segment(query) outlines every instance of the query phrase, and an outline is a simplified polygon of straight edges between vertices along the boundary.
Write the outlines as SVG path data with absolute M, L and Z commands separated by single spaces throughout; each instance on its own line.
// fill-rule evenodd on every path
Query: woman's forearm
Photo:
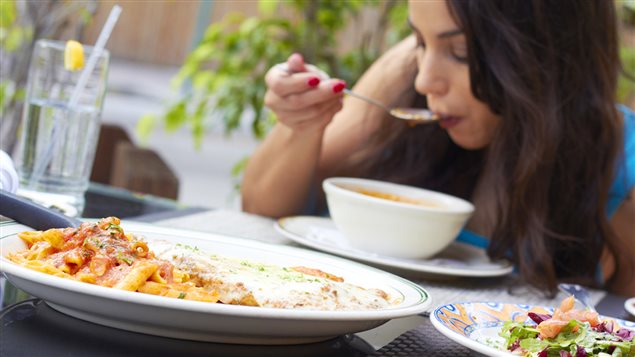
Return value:
M 293 130 L 279 123 L 269 135 L 265 141 L 252 157 L 247 165 L 241 189 L 243 210 L 252 213 L 273 217 L 278 217 L 299 213 L 304 207 L 314 181 L 314 177 L 320 153 L 323 133 L 323 128 L 312 128 L 308 130 Z

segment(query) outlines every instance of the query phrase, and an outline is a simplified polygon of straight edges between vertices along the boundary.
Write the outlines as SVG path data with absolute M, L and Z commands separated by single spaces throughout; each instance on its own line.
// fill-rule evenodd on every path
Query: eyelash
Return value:
M 468 60 L 467 56 L 465 56 L 457 55 L 453 50 L 451 55 L 454 59 L 461 63 L 467 63 L 468 61 Z
M 453 59 L 460 63 L 466 63 L 469 61 L 468 60 L 467 56 L 462 56 L 455 53 L 453 47 L 450 54 L 451 55 Z M 418 49 L 425 50 L 426 46 L 425 47 L 425 43 L 423 40 L 419 35 L 415 33 L 416 41 L 416 48 Z

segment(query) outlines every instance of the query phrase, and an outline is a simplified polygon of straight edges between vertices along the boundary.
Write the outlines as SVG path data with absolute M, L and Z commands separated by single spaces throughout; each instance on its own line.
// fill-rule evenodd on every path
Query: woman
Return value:
M 484 240 L 491 258 L 511 257 L 525 281 L 553 292 L 559 279 L 585 283 L 604 282 L 615 291 L 635 295 L 635 114 L 615 104 L 615 87 L 620 68 L 613 1 L 584 1 L 410 1 L 409 11 L 414 36 L 403 41 L 374 64 L 353 90 L 398 106 L 414 99 L 409 88 L 424 96 L 428 107 L 443 117 L 439 125 L 410 127 L 353 98 L 347 98 L 342 109 L 342 82 L 335 79 L 322 80 L 305 68 L 301 57 L 293 54 L 287 62 L 293 74 L 274 68 L 267 74 L 268 91 L 264 102 L 278 115 L 279 123 L 248 164 L 242 189 L 244 210 L 273 217 L 300 213 L 324 177 L 340 175 L 369 177 L 429 188 L 469 199 L 477 208 L 460 239 L 474 241 Z

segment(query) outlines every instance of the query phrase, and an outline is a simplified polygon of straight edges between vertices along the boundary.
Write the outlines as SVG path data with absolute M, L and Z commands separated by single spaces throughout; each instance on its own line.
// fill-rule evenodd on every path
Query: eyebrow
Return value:
M 441 39 L 442 39 L 451 37 L 463 34 L 463 31 L 457 28 L 458 29 L 449 30 L 441 33 L 436 36 Z M 410 18 L 408 17 L 407 21 L 410 28 L 415 32 L 421 37 L 422 37 L 420 32 L 419 31 L 413 24 Z

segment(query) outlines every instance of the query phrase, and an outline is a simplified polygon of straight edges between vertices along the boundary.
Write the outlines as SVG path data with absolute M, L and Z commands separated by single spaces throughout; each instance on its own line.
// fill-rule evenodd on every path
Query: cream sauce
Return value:
M 149 247 L 156 254 L 157 258 L 169 261 L 177 268 L 190 275 L 196 285 L 218 290 L 221 302 L 229 304 L 255 305 L 264 307 L 321 310 L 371 310 L 388 308 L 400 301 L 390 297 L 381 289 L 367 289 L 344 282 L 340 282 L 318 276 L 306 274 L 296 271 L 291 267 L 284 267 L 252 261 L 220 256 L 203 252 L 194 247 L 166 242 L 148 242 Z

